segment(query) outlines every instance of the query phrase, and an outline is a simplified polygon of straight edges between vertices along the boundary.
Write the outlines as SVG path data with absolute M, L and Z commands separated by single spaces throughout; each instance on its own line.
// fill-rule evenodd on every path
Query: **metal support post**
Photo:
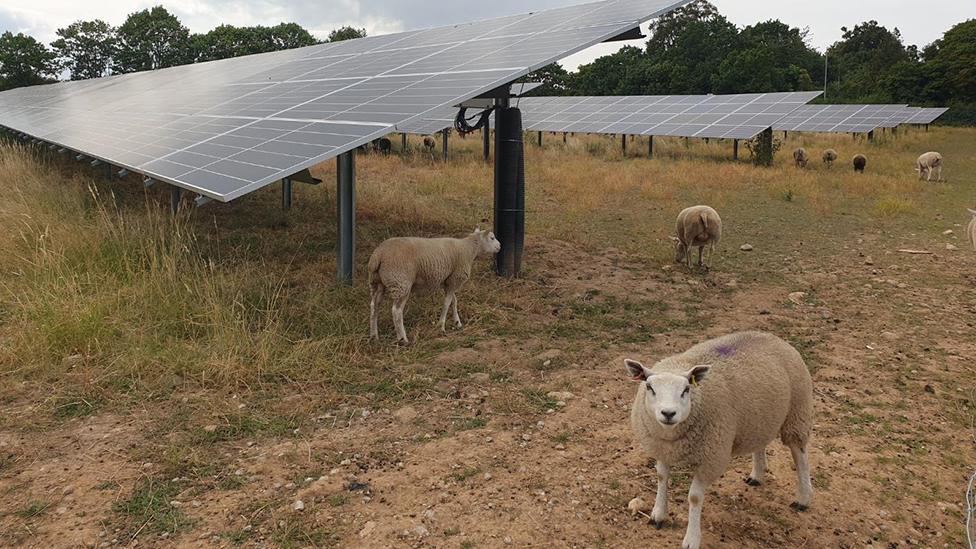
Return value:
M 337 274 L 339 282 L 352 285 L 354 269 L 355 243 L 355 153 L 351 151 L 342 154 L 337 157 L 337 219 L 338 224 L 337 233 L 338 245 Z
M 500 276 L 512 278 L 519 276 L 524 241 L 525 203 L 524 150 L 521 111 L 517 108 L 510 108 L 508 98 L 498 100 L 498 108 L 495 113 L 496 119 L 495 142 L 494 213 L 495 233 L 501 244 L 501 249 L 496 258 L 496 271 Z
M 282 208 L 287 211 L 291 209 L 293 200 L 293 189 L 292 180 L 288 177 L 286 177 L 281 180 L 282 186 Z

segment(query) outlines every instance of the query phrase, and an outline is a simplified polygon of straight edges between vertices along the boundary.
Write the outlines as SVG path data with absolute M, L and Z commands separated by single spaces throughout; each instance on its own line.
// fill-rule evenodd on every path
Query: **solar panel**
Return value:
M 718 138 L 749 139 L 765 130 L 791 112 L 819 96 L 821 92 L 786 92 L 782 93 L 720 95 L 587 97 L 577 98 L 556 97 L 523 99 L 518 103 L 525 113 L 524 126 L 530 130 L 562 132 Z
M 458 111 L 458 106 L 451 106 L 428 112 L 423 117 L 396 125 L 397 132 L 420 135 L 430 135 L 453 127 Z M 528 93 L 544 85 L 542 82 L 514 83 L 511 88 L 511 95 L 518 97 Z M 468 111 L 468 115 L 477 115 L 471 111 Z
M 598 2 L 433 29 L 406 32 L 86 81 L 62 83 L 0 93 L 0 125 L 224 202 L 231 200 L 396 130 L 396 126 L 436 109 L 456 104 L 494 89 L 561 58 L 629 31 L 640 23 L 678 7 L 688 0 L 606 0 Z
M 843 133 L 865 133 L 873 131 L 889 121 L 893 115 L 900 113 L 908 105 L 808 105 L 794 111 L 773 126 L 774 130 L 783 131 L 826 133 L 832 132 Z
M 895 128 L 902 124 L 906 123 L 920 109 L 916 107 L 905 107 L 891 112 L 887 118 L 879 125 L 879 127 L 888 129 Z
M 918 112 L 909 118 L 905 123 L 912 124 L 930 124 L 947 112 L 949 108 L 921 108 Z
M 821 92 L 786 92 L 763 94 L 644 96 L 538 97 L 521 98 L 517 103 L 523 114 L 523 128 L 531 131 L 721 138 L 748 139 L 762 132 L 791 112 L 819 96 Z M 453 117 L 438 110 L 436 118 L 424 116 L 424 121 L 412 123 L 427 130 L 440 124 L 445 128 L 453 123 Z

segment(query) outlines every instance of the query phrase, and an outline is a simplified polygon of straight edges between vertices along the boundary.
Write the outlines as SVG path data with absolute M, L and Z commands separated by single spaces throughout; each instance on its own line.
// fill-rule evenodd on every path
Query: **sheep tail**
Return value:
M 702 212 L 701 211 L 700 216 L 703 226 L 706 231 L 708 231 L 708 217 L 706 212 Z
M 370 260 L 368 264 L 368 281 L 370 286 L 379 281 L 379 272 L 381 265 L 381 260 L 378 255 L 374 255 Z

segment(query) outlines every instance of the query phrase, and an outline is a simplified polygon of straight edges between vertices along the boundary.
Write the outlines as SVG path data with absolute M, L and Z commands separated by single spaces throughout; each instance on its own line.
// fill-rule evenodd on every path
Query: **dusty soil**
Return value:
M 759 246 L 752 257 L 777 276 L 764 283 L 720 267 L 703 276 L 673 265 L 651 270 L 616 249 L 594 256 L 566 242 L 532 239 L 527 248 L 533 269 L 519 285 L 539 298 L 523 306 L 527 322 L 552 328 L 549 338 L 508 333 L 474 339 L 470 346 L 440 354 L 416 369 L 457 370 L 414 401 L 374 404 L 369 394 L 330 410 L 317 409 L 315 388 L 283 387 L 271 409 L 294 411 L 299 428 L 214 438 L 211 452 L 181 454 L 184 475 L 172 477 L 165 444 L 190 428 L 202 433 L 221 433 L 227 418 L 247 413 L 253 405 L 237 395 L 189 391 L 36 429 L 0 432 L 0 493 L 10 506 L 0 514 L 0 539 L 4 545 L 28 547 L 137 546 L 564 547 L 680 546 L 686 524 L 688 476 L 679 475 L 671 491 L 671 522 L 660 531 L 625 512 L 631 497 L 653 500 L 656 474 L 633 442 L 627 419 L 634 388 L 624 375 L 621 359 L 627 355 L 650 361 L 707 338 L 742 329 L 767 329 L 793 342 L 807 359 L 815 379 L 817 423 L 811 452 L 815 489 L 814 505 L 806 514 L 790 511 L 795 481 L 788 451 L 776 442 L 770 448 L 770 477 L 761 488 L 744 485 L 750 462 L 744 458 L 707 492 L 703 523 L 708 547 L 960 547 L 963 542 L 962 507 L 965 482 L 976 459 L 973 435 L 976 292 L 976 255 L 964 248 L 927 255 L 904 255 L 872 233 L 834 241 L 832 253 L 816 257 L 767 255 Z M 122 521 L 120 508 L 149 483 L 146 520 Z M 35 413 L 30 386 L 4 406 L 12 417 Z M 587 316 L 586 331 L 606 324 L 608 332 L 564 333 L 559 330 L 575 317 Z M 746 253 L 729 244 L 722 253 L 730 257 Z M 171 421 L 177 410 L 186 410 L 179 424 Z

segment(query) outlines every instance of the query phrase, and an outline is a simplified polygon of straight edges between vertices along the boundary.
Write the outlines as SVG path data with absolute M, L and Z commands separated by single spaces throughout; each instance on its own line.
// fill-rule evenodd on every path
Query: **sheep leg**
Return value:
M 689 515 L 687 531 L 682 544 L 682 549 L 700 549 L 701 545 L 701 515 L 704 496 L 708 483 L 704 482 L 700 477 L 695 476 L 692 482 L 689 492 Z
M 658 481 L 656 497 L 654 506 L 652 510 L 650 522 L 658 529 L 662 527 L 668 516 L 668 486 L 670 475 L 670 467 L 659 460 L 656 460 L 656 469 L 658 477 Z
M 406 303 L 406 297 L 395 299 L 392 309 L 393 318 L 397 333 L 398 341 L 401 341 L 405 344 L 409 344 L 409 340 L 404 325 L 404 311 Z
M 458 300 L 455 292 L 452 295 L 453 301 L 452 299 L 453 316 L 456 327 L 460 329 L 463 325 L 458 312 Z
M 453 294 L 449 292 L 445 292 L 445 296 L 441 314 L 439 322 L 440 329 L 442 333 L 446 333 L 446 320 L 449 309 L 453 301 Z
M 378 284 L 373 287 L 370 306 L 370 339 L 378 339 L 378 319 L 379 313 L 378 309 L 382 301 L 384 290 L 383 285 Z
M 797 501 L 791 504 L 791 508 L 797 511 L 804 511 L 808 509 L 812 499 L 812 487 L 810 475 L 807 450 L 805 445 L 791 445 L 790 449 L 794 462 L 797 475 Z
M 763 483 L 767 465 L 765 448 L 753 453 L 753 469 L 749 476 L 745 482 L 751 486 L 758 486 Z

